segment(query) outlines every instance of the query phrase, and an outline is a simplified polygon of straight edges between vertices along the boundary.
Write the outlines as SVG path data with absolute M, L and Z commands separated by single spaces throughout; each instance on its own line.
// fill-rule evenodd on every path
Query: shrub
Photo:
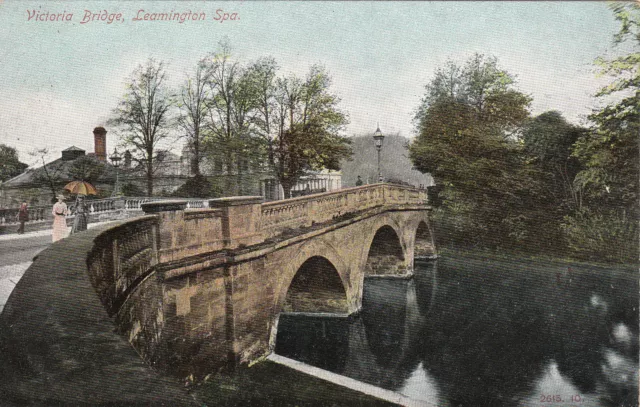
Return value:
M 562 225 L 568 246 L 577 257 L 588 260 L 608 261 L 620 263 L 638 262 L 638 231 L 637 222 L 629 217 L 625 212 L 619 213 L 613 212 L 597 213 L 589 211 L 584 211 L 572 216 L 566 216 Z

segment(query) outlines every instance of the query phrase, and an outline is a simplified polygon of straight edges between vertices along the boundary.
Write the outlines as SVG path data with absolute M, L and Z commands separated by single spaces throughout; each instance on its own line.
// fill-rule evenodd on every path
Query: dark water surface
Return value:
M 467 253 L 447 255 L 434 262 L 416 262 L 415 277 L 409 280 L 366 279 L 362 311 L 358 316 L 347 318 L 305 317 L 288 314 L 281 314 L 275 353 L 289 357 L 438 406 L 638 406 L 638 274 L 632 269 L 599 267 L 517 259 L 488 258 Z

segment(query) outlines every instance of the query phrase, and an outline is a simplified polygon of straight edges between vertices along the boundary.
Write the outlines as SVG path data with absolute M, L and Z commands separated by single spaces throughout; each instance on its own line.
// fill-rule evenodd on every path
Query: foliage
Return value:
M 233 58 L 228 40 L 220 41 L 218 51 L 210 55 L 201 62 L 205 65 L 210 95 L 206 102 L 207 110 L 206 134 L 204 141 L 208 158 L 213 164 L 216 174 L 239 175 L 233 186 L 233 177 L 224 177 L 225 191 L 243 194 L 243 184 L 240 180 L 244 174 L 257 167 L 264 158 L 260 144 L 252 137 L 251 128 L 251 122 L 255 112 L 255 92 L 245 67 L 238 61 Z
M 595 125 L 593 131 L 579 140 L 574 151 L 574 156 L 584 164 L 585 169 L 578 174 L 576 184 L 595 202 L 604 205 L 634 210 L 637 215 L 638 189 L 638 175 L 640 171 L 640 160 L 638 154 L 638 135 L 640 131 L 640 5 L 636 3 L 615 3 L 611 6 L 617 19 L 621 22 L 621 28 L 614 39 L 617 44 L 629 44 L 632 50 L 628 54 L 611 59 L 597 58 L 596 63 L 601 69 L 601 74 L 613 77 L 613 82 L 599 91 L 598 96 L 619 95 L 618 101 L 608 105 L 593 113 L 589 118 Z
M 556 220 L 560 221 L 565 211 L 581 210 L 583 203 L 582 191 L 575 187 L 574 180 L 579 171 L 583 168 L 579 161 L 572 155 L 573 147 L 577 140 L 586 135 L 587 129 L 575 126 L 569 123 L 563 118 L 561 113 L 556 111 L 550 111 L 541 114 L 527 122 L 522 133 L 522 140 L 524 144 L 524 152 L 532 166 L 538 171 L 537 176 L 542 185 L 542 194 L 549 210 L 562 212 Z
M 415 116 L 417 135 L 409 149 L 410 157 L 417 169 L 423 172 L 430 172 L 445 188 L 442 194 L 444 215 L 464 220 L 459 224 L 465 228 L 466 241 L 497 247 L 510 243 L 506 236 L 513 236 L 513 243 L 527 241 L 526 226 L 535 222 L 530 205 L 536 187 L 532 188 L 531 170 L 523 158 L 522 147 L 517 138 L 528 116 L 529 97 L 514 89 L 514 78 L 508 73 L 498 68 L 496 59 L 475 54 L 462 68 L 451 62 L 443 69 L 437 71 L 435 77 L 426 88 L 426 94 Z
M 340 100 L 336 95 L 330 92 L 331 78 L 329 74 L 322 66 L 313 65 L 304 80 L 295 76 L 276 78 L 277 67 L 272 59 L 263 59 L 252 65 L 248 70 L 252 88 L 256 90 L 256 116 L 254 120 L 255 132 L 265 141 L 268 161 L 285 192 L 285 197 L 289 197 L 291 189 L 301 177 L 310 171 L 323 169 L 340 170 L 340 161 L 351 156 L 350 140 L 340 134 L 348 120 L 347 115 L 338 108 Z
M 567 218 L 566 227 L 567 237 L 577 253 L 585 254 L 583 248 L 591 248 L 593 254 L 612 260 L 623 261 L 637 258 L 638 210 L 638 179 L 640 172 L 640 160 L 638 138 L 640 131 L 640 5 L 636 2 L 614 3 L 611 7 L 617 20 L 621 22 L 621 28 L 614 38 L 615 44 L 624 44 L 630 50 L 627 54 L 610 59 L 598 58 L 595 63 L 601 68 L 601 74 L 612 77 L 612 82 L 600 90 L 598 96 L 617 100 L 596 111 L 589 117 L 593 124 L 592 130 L 579 138 L 574 147 L 573 155 L 585 167 L 575 176 L 575 187 L 585 195 L 588 207 L 582 212 Z
M 119 128 L 121 132 L 121 137 L 125 145 L 133 148 L 133 160 L 140 164 L 145 171 L 147 182 L 147 195 L 151 196 L 153 192 L 153 181 L 157 166 L 155 162 L 158 157 L 158 145 L 167 138 L 170 125 L 169 112 L 174 103 L 173 96 L 167 87 L 166 82 L 165 63 L 149 59 L 145 65 L 139 65 L 127 82 L 127 91 L 113 112 L 113 116 L 109 123 Z
M 188 179 L 185 183 L 172 193 L 172 196 L 188 198 L 215 198 L 221 196 L 220 188 L 213 185 L 207 179 L 207 178 L 201 175 L 196 175 Z
M 22 173 L 28 166 L 28 165 L 19 161 L 18 155 L 16 149 L 0 143 L 0 182 L 3 182 L 16 176 Z
M 86 181 L 93 184 L 98 180 L 105 170 L 105 165 L 100 161 L 95 158 L 87 156 L 83 156 L 74 160 L 72 164 L 68 167 L 67 173 L 70 179 Z
M 568 246 L 578 258 L 588 260 L 632 263 L 637 261 L 638 239 L 638 232 L 636 220 L 628 216 L 621 216 L 615 211 L 598 210 L 592 212 L 587 210 L 573 215 L 567 215 L 563 224 Z

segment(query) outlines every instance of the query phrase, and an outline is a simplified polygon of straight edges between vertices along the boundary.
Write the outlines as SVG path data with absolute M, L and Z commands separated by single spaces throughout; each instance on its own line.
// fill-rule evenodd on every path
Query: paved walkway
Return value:
M 42 236 L 52 236 L 52 229 L 46 229 L 42 230 L 29 232 L 23 234 L 13 233 L 0 235 L 0 242 L 8 240 L 12 240 L 23 239 Z M 89 223 L 88 228 L 90 229 L 97 226 L 110 223 L 117 222 L 117 220 L 112 221 L 104 222 Z M 72 227 L 68 227 L 69 233 Z
M 32 263 L 32 258 L 42 250 L 50 245 L 50 240 L 43 247 L 42 238 L 52 235 L 52 229 L 29 232 L 22 234 L 12 234 L 0 235 L 0 254 L 6 250 L 10 254 L 5 256 L 0 256 L 0 313 L 2 312 L 9 297 L 14 288 L 24 273 Z M 100 222 L 98 223 L 90 223 L 87 227 L 92 228 L 112 222 Z M 35 246 L 31 251 L 29 247 L 14 247 L 22 242 L 29 246 Z M 19 252 L 27 252 L 19 256 Z M 25 259 L 28 258 L 28 261 L 20 261 Z M 15 254 L 15 256 L 10 255 Z
M 22 276 L 0 316 L 0 400 L 2 405 L 73 406 L 193 406 L 194 400 L 175 379 L 158 373 L 145 364 L 126 339 L 115 332 L 113 320 L 109 317 L 97 296 L 86 271 L 86 258 L 102 228 L 96 228 L 57 242 L 39 253 L 37 259 Z M 17 267 L 14 271 L 16 277 L 20 272 Z

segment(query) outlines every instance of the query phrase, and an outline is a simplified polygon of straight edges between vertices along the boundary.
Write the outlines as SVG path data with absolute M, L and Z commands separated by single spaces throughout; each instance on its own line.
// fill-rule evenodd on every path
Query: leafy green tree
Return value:
M 158 145 L 169 136 L 168 132 L 171 126 L 169 114 L 175 102 L 172 94 L 166 84 L 166 71 L 164 63 L 149 59 L 145 65 L 139 65 L 128 80 L 126 92 L 113 112 L 113 118 L 108 122 L 120 129 L 123 143 L 133 149 L 133 158 L 145 171 L 148 197 L 153 194 L 153 187 L 154 175 L 159 167 L 156 163 L 159 151 Z
M 457 233 L 471 244 L 482 244 L 494 247 L 527 240 L 527 225 L 535 222 L 528 205 L 536 189 L 523 156 L 518 137 L 528 116 L 529 97 L 516 90 L 514 77 L 498 67 L 496 59 L 475 54 L 462 67 L 450 62 L 444 68 L 437 71 L 435 77 L 426 87 L 426 93 L 415 117 L 417 136 L 410 146 L 410 157 L 417 169 L 423 172 L 430 172 L 438 183 L 444 185 L 441 219 L 448 221 L 453 237 Z
M 3 182 L 16 176 L 22 173 L 28 166 L 28 165 L 19 161 L 18 155 L 16 149 L 0 143 L 0 182 Z
M 285 197 L 290 197 L 291 190 L 301 177 L 311 171 L 323 169 L 340 170 L 340 161 L 351 156 L 350 140 L 340 134 L 348 120 L 347 115 L 338 108 L 340 99 L 330 91 L 331 79 L 329 74 L 322 66 L 316 65 L 312 66 L 304 80 L 295 76 L 283 77 L 276 77 L 277 67 L 273 61 L 263 59 L 250 68 L 250 77 L 253 81 L 252 88 L 256 90 L 256 114 L 253 122 L 256 127 L 253 131 L 264 140 L 266 146 L 268 162 L 284 191 Z
M 621 28 L 614 38 L 616 44 L 625 44 L 631 49 L 631 53 L 610 59 L 598 58 L 595 63 L 601 68 L 601 74 L 612 77 L 613 81 L 599 91 L 598 96 L 610 96 L 618 95 L 618 100 L 593 113 L 589 118 L 594 124 L 593 131 L 581 138 L 577 144 L 573 154 L 587 167 L 578 174 L 577 183 L 590 197 L 602 204 L 619 208 L 637 208 L 638 196 L 638 175 L 640 171 L 640 162 L 638 152 L 638 134 L 640 134 L 640 6 L 637 2 L 630 3 L 615 3 L 611 6 L 617 20 L 621 22 Z
M 572 156 L 573 146 L 577 140 L 586 135 L 587 129 L 572 125 L 566 121 L 559 111 L 550 111 L 541 114 L 527 122 L 522 133 L 522 140 L 524 144 L 524 151 L 532 165 L 539 171 L 540 181 L 544 184 L 546 207 L 564 215 L 566 211 L 581 210 L 583 203 L 582 191 L 575 187 L 574 179 L 582 167 L 578 159 Z
M 612 82 L 600 90 L 597 96 L 617 100 L 589 115 L 594 127 L 576 142 L 573 154 L 585 167 L 576 176 L 575 187 L 581 190 L 587 201 L 587 207 L 580 213 L 567 217 L 566 228 L 568 238 L 577 252 L 585 257 L 598 256 L 614 261 L 637 261 L 638 237 L 638 182 L 640 171 L 640 160 L 638 138 L 640 131 L 640 5 L 636 2 L 613 3 L 610 7 L 622 27 L 614 37 L 614 43 L 625 47 L 625 54 L 610 59 L 598 58 L 595 63 L 601 68 L 601 75 L 612 77 Z
M 244 65 L 234 58 L 228 40 L 220 41 L 218 51 L 205 58 L 207 80 L 211 95 L 207 101 L 208 120 L 207 125 L 208 132 L 205 141 L 208 156 L 214 164 L 215 172 L 220 173 L 225 173 L 225 192 L 243 194 L 242 176 L 250 169 L 252 161 L 261 158 L 259 147 L 252 138 L 251 131 L 251 120 L 255 110 L 255 90 Z M 231 184 L 236 180 L 236 185 Z

